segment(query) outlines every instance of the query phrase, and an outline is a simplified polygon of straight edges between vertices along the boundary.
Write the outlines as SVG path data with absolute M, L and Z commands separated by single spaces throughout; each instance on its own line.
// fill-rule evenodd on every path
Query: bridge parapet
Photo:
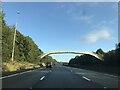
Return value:
M 95 53 L 91 52 L 81 51 L 50 51 L 46 53 L 43 53 L 40 57 L 39 55 L 40 59 L 41 59 L 48 55 L 53 54 L 61 54 L 66 53 L 79 54 L 86 54 L 96 57 L 98 59 L 103 61 L 103 59 Z

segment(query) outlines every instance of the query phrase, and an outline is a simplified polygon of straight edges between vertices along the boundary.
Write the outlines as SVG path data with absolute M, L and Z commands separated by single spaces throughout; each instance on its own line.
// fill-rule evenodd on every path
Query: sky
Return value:
M 118 41 L 118 4 L 114 2 L 110 3 L 111 2 L 100 2 L 102 3 L 94 2 L 5 2 L 1 5 L 3 5 L 3 11 L 5 14 L 5 19 L 6 23 L 10 26 L 15 25 L 16 21 L 16 17 L 18 25 L 17 28 L 19 32 L 26 36 L 30 36 L 33 40 L 43 52 L 64 50 L 71 51 L 83 51 L 94 52 L 98 49 L 101 48 L 106 52 L 111 51 L 109 50 L 115 49 L 115 45 Z M 55 54 L 53 55 L 49 55 L 51 56 L 57 60 L 60 61 L 68 62 L 71 58 L 75 58 L 76 54 Z M 17 11 L 21 11 L 19 15 L 15 15 Z

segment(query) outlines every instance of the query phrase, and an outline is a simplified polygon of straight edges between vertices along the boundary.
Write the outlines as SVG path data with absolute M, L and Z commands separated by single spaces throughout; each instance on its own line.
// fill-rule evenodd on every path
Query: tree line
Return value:
M 116 44 L 116 49 L 114 50 L 108 51 L 106 54 L 101 48 L 99 49 L 95 52 L 93 53 L 95 53 L 102 57 L 104 61 L 101 61 L 94 57 L 89 55 L 84 55 L 86 54 L 79 56 L 75 56 L 75 58 L 73 58 L 69 61 L 69 65 L 71 66 L 80 65 L 78 66 L 82 65 L 91 66 L 96 65 L 100 64 L 99 65 L 103 66 L 118 67 L 119 65 L 120 50 L 120 43 Z
M 46 56 L 47 60 L 46 61 L 44 60 L 39 60 L 41 59 L 37 56 L 41 56 L 39 55 L 43 54 L 43 51 L 40 49 L 38 47 L 32 39 L 31 37 L 27 36 L 25 36 L 22 34 L 17 30 L 16 34 L 15 47 L 14 60 L 19 61 L 23 61 L 24 63 L 24 61 L 32 63 L 46 62 L 49 61 L 55 62 L 54 61 L 56 62 L 57 61 L 50 56 Z M 5 62 L 9 62 L 11 60 L 12 54 L 13 42 L 15 27 L 15 25 L 11 26 L 8 26 L 5 21 L 4 19 L 5 15 L 6 14 L 0 13 L 0 18 L 2 21 L 2 31 L 1 29 L 2 33 L 2 61 Z

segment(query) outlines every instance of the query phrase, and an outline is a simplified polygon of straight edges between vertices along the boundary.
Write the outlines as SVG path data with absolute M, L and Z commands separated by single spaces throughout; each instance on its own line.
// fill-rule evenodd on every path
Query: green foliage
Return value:
M 6 61 L 10 59 L 12 52 L 12 47 L 13 37 L 13 33 L 12 28 L 11 30 L 8 26 L 4 25 L 2 27 L 2 53 L 3 57 L 2 57 L 4 62 L 5 61 Z
M 100 54 L 104 55 L 105 53 L 101 48 L 97 50 L 96 53 L 97 54 L 99 55 Z
M 104 61 L 97 60 L 97 59 L 89 55 L 85 55 L 77 56 L 74 58 L 73 58 L 69 61 L 69 65 L 75 65 L 73 64 L 82 65 L 94 65 L 98 64 L 102 66 L 102 65 L 106 66 L 110 66 L 113 67 L 111 66 L 118 67 L 119 61 L 118 63 L 120 54 L 119 51 L 120 53 L 120 46 L 118 49 L 109 51 L 110 52 L 105 53 L 102 49 L 98 49 L 96 52 L 96 54 L 104 56 L 103 57 Z
M 56 60 L 55 60 L 50 56 L 46 56 L 45 60 L 43 60 L 41 61 L 39 57 L 37 57 L 43 53 L 41 49 L 39 49 L 37 45 L 34 42 L 31 37 L 22 35 L 18 30 L 16 33 L 15 47 L 14 60 L 19 61 L 28 62 L 38 64 L 41 62 L 56 62 Z M 1 13 L 0 14 L 0 18 L 1 18 L 3 22 L 2 23 L 2 56 L 3 62 L 9 62 L 11 60 L 12 52 L 13 44 L 13 40 L 15 28 L 15 26 L 7 26 L 4 20 L 4 18 L 5 14 Z
M 21 33 L 17 31 L 15 45 L 15 50 L 14 59 L 16 60 L 25 61 L 34 62 L 37 56 L 41 54 L 42 52 L 40 51 L 39 50 L 36 44 L 32 41 L 30 37 L 26 37 L 21 34 Z M 14 26 L 12 27 L 7 26 L 4 21 L 3 23 L 2 21 L 2 55 L 3 61 L 8 62 L 11 58 L 12 51 L 13 41 L 13 36 L 15 28 Z M 34 52 L 34 49 L 39 51 L 36 52 Z M 31 48 L 32 50 L 29 49 Z
M 120 48 L 120 43 L 118 43 L 118 48 Z
M 47 63 L 47 62 L 51 62 L 56 63 L 57 61 L 50 56 L 45 56 L 42 60 L 42 62 Z
M 6 24 L 4 19 L 5 15 L 1 10 L 0 13 L 0 27 L 2 27 L 2 23 L 4 26 Z
M 32 62 L 33 63 L 38 61 L 40 59 L 36 58 L 42 53 L 43 53 L 34 42 L 31 38 L 27 36 L 27 37 L 23 35 L 19 32 L 17 30 L 16 36 L 15 47 L 15 51 L 14 58 L 15 60 L 24 61 Z M 3 39 L 2 44 L 3 48 L 2 46 L 3 56 L 3 61 L 9 61 L 11 59 L 12 49 L 13 44 L 13 40 L 14 28 L 15 30 L 14 26 L 12 27 L 11 28 L 6 25 L 3 25 L 2 30 L 3 31 L 2 38 Z
M 119 57 L 117 51 L 116 50 L 112 50 L 110 51 L 104 55 L 104 60 L 105 60 L 103 64 L 105 65 L 112 66 L 118 66 Z

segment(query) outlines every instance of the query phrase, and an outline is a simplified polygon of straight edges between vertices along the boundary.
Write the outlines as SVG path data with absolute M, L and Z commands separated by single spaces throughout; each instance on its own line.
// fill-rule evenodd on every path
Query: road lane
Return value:
M 53 69 L 39 69 L 31 71 L 32 72 L 25 73 L 11 77 L 6 78 L 2 79 L 3 84 L 3 88 L 110 88 L 117 88 L 118 86 L 118 78 L 115 76 L 110 75 L 96 72 L 92 71 L 86 70 L 70 67 L 63 66 L 59 65 L 57 65 L 52 68 Z
M 44 80 L 38 82 L 33 88 L 102 88 L 104 87 L 100 85 L 93 82 L 90 82 L 85 79 L 81 76 L 75 74 L 71 72 L 71 69 L 63 66 L 57 66 L 53 68 L 49 74 L 47 74 L 45 78 L 44 79 Z
M 18 75 L 15 76 L 2 79 L 3 88 L 28 88 L 32 87 L 35 83 L 39 82 L 40 78 L 50 72 L 48 71 L 50 70 L 44 69 L 45 70 L 38 69 L 36 70 L 34 70 L 30 72 Z
M 87 77 L 92 80 L 92 81 L 101 85 L 108 88 L 118 88 L 118 84 L 119 80 L 118 81 L 118 76 L 116 76 L 108 74 L 98 72 L 87 70 L 75 68 L 71 68 L 74 73 L 78 75 Z

